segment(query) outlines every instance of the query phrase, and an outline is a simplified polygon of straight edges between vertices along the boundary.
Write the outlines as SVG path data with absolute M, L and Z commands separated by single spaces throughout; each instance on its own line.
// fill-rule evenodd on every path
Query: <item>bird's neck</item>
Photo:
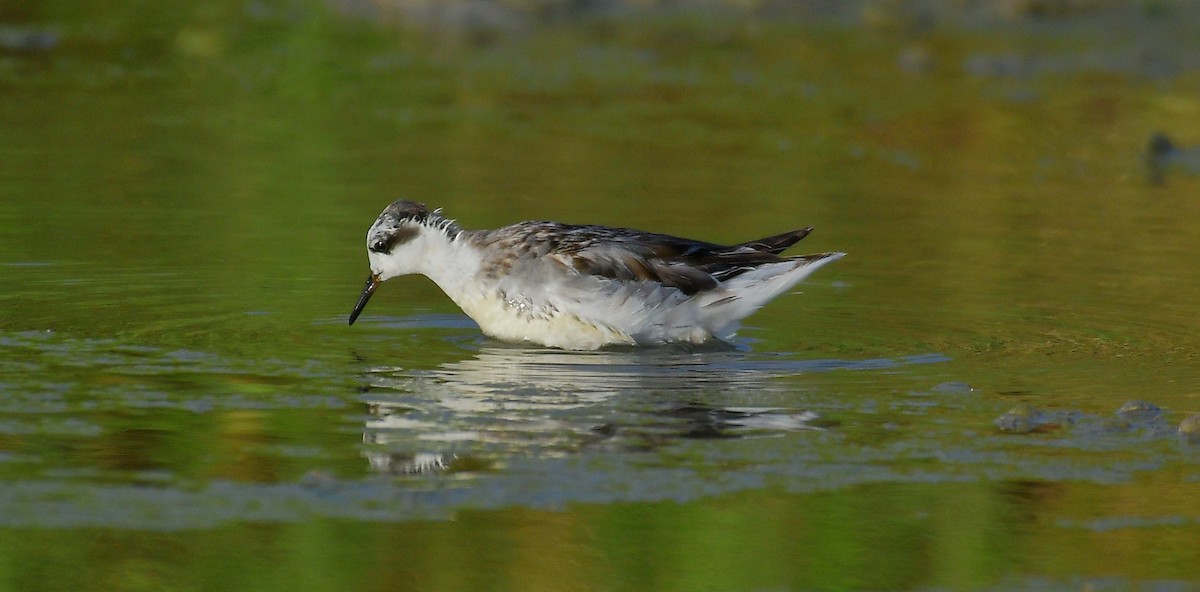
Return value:
M 422 256 L 419 262 L 419 272 L 431 279 L 452 299 L 457 301 L 462 295 L 472 291 L 483 260 L 480 249 L 465 238 L 466 231 L 457 230 L 453 235 L 438 229 L 434 229 L 417 239 L 421 241 L 420 250 Z

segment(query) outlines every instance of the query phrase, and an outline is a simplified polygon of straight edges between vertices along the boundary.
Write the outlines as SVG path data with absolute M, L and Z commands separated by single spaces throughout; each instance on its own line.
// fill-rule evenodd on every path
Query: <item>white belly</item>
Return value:
M 485 334 L 506 341 L 536 343 L 564 349 L 589 350 L 616 344 L 635 345 L 638 341 L 627 332 L 611 325 L 589 321 L 572 312 L 533 308 L 511 300 L 506 301 L 494 293 L 490 296 L 481 295 L 458 302 L 463 311 L 477 323 Z

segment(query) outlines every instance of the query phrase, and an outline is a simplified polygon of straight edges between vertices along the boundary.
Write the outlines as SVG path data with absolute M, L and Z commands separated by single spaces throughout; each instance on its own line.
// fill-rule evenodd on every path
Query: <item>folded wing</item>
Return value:
M 675 288 L 689 295 L 716 289 L 723 282 L 767 264 L 803 260 L 807 257 L 787 258 L 779 254 L 806 236 L 813 229 L 804 228 L 735 245 L 727 246 L 646 232 L 590 226 L 565 228 L 568 232 L 549 256 L 578 273 L 625 281 L 651 281 Z

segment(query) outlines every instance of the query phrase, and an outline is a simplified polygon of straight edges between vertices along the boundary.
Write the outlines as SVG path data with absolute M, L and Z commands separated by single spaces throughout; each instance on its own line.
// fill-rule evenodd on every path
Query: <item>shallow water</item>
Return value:
M 603 14 L 488 29 L 389 26 L 344 4 L 214 2 L 193 6 L 47 2 L 15 12 L 0 36 L 0 542 L 0 588 L 7 589 L 427 589 L 1189 589 L 1200 584 L 1200 445 L 1176 433 L 1181 420 L 1200 411 L 1200 277 L 1193 271 L 1200 240 L 1200 178 L 1183 166 L 1152 183 L 1142 153 L 1153 131 L 1200 143 L 1196 16 L 1187 5 L 1117 6 L 1052 17 L 947 15 L 936 3 L 925 12 L 843 12 L 810 19 L 663 13 L 649 19 Z M 367 270 L 362 235 L 382 207 L 398 196 L 429 201 L 470 229 L 534 218 L 630 226 L 730 243 L 810 224 L 817 228 L 798 251 L 850 253 L 750 318 L 733 346 L 563 353 L 490 341 L 424 278 L 388 281 L 353 328 L 345 323 Z

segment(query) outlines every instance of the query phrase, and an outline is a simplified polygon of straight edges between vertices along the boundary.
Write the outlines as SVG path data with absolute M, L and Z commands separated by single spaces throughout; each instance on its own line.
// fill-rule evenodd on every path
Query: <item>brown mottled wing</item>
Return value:
M 761 265 L 788 260 L 777 254 L 805 236 L 811 229 L 802 229 L 732 246 L 727 246 L 641 231 L 594 226 L 571 226 L 546 222 L 524 223 L 527 242 L 538 245 L 530 255 L 550 257 L 580 273 L 627 281 L 652 281 L 676 288 L 689 295 L 717 288 L 719 283 Z

